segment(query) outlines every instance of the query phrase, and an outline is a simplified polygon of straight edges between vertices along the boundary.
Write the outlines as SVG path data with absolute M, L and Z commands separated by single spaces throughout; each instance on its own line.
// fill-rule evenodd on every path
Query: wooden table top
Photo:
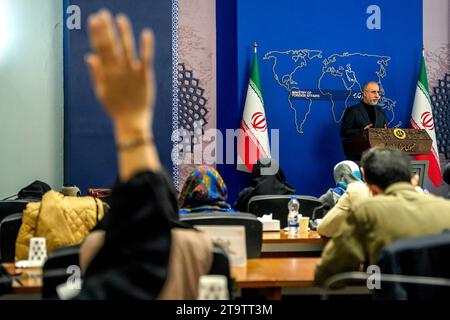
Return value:
M 314 287 L 314 272 L 316 265 L 320 258 L 262 258 L 260 259 L 248 259 L 246 266 L 238 267 L 232 267 L 231 274 L 239 288 L 257 288 L 290 287 Z
M 323 244 L 327 242 L 328 238 L 321 237 L 316 231 L 309 231 L 306 233 L 301 233 L 296 237 L 290 237 L 286 231 L 283 230 L 279 231 L 267 231 L 263 232 L 263 244 L 274 243 L 278 244 L 285 243 L 308 243 L 312 244 L 316 243 L 319 244 Z
M 12 287 L 13 293 L 18 294 L 41 293 L 42 289 L 42 268 L 16 268 L 14 263 L 3 263 L 2 265 L 7 269 L 10 274 L 14 276 L 14 279 L 12 283 Z
M 320 258 L 262 258 L 258 259 L 249 259 L 244 267 L 232 267 L 231 274 L 238 288 L 272 288 L 295 287 L 314 287 L 314 272 L 316 265 Z M 12 284 L 14 294 L 34 294 L 42 292 L 42 268 L 16 268 L 13 263 L 5 263 L 3 264 L 11 275 L 15 275 L 15 279 Z

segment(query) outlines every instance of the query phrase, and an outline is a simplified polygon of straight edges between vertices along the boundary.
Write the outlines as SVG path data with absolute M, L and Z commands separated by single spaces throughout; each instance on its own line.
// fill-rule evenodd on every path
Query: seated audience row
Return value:
M 316 269 L 316 282 L 321 285 L 331 276 L 338 273 L 350 271 L 358 271 L 361 265 L 375 265 L 382 248 L 396 240 L 415 236 L 439 234 L 444 230 L 450 228 L 450 201 L 433 195 L 420 192 L 411 184 L 410 159 L 408 155 L 396 150 L 374 148 L 365 152 L 360 163 L 364 180 L 373 195 L 351 208 L 345 221 L 337 234 L 327 244 L 323 251 L 321 260 Z

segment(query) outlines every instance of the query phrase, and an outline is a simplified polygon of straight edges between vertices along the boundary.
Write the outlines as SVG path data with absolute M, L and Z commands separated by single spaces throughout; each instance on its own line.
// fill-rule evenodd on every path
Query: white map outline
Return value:
M 345 70 L 341 65 L 337 71 L 330 64 L 336 62 L 337 58 L 368 57 L 380 59 L 376 62 L 380 67 L 375 72 L 377 79 L 372 79 L 380 84 L 380 89 L 383 91 L 382 79 L 386 77 L 387 73 L 386 69 L 392 57 L 367 53 L 353 52 L 354 53 L 345 52 L 341 54 L 333 53 L 322 61 L 322 73 L 317 82 L 317 88 L 322 95 L 329 97 L 334 122 L 337 123 L 341 122 L 345 109 L 349 107 L 348 102 L 351 97 L 356 94 L 360 95 L 362 91 L 362 84 L 358 81 L 357 76 L 351 67 L 351 63 L 345 64 Z M 312 106 L 315 99 L 304 97 L 309 102 L 301 123 L 298 122 L 297 110 L 292 103 L 292 90 L 302 90 L 293 78 L 294 73 L 299 69 L 306 67 L 308 65 L 308 61 L 317 58 L 322 58 L 323 50 L 309 49 L 300 49 L 296 50 L 290 49 L 291 50 L 281 51 L 275 50 L 269 51 L 263 56 L 263 60 L 268 60 L 273 59 L 272 67 L 272 71 L 275 81 L 288 92 L 287 98 L 289 106 L 294 111 L 294 119 L 297 132 L 303 134 L 303 128 L 312 110 Z M 321 82 L 323 77 L 328 74 L 340 76 L 344 90 L 349 92 L 344 101 L 345 107 L 339 116 L 335 111 L 335 102 L 333 98 L 333 94 L 322 90 L 326 90 L 321 87 Z M 276 71 L 278 60 L 277 55 L 291 55 L 291 58 L 296 64 L 300 58 L 304 60 L 295 67 L 295 68 L 288 73 L 284 74 L 281 80 Z M 394 109 L 397 102 L 383 95 L 380 99 L 379 106 L 384 110 L 390 112 L 391 116 L 388 126 L 394 121 L 395 117 Z M 401 126 L 402 122 L 398 122 L 395 127 Z M 357 86 L 357 91 L 352 90 L 353 86 Z

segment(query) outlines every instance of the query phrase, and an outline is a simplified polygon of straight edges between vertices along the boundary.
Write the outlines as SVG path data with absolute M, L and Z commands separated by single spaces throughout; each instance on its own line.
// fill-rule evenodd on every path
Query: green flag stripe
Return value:
M 259 72 L 258 62 L 256 52 L 254 55 L 253 61 L 251 74 L 249 84 L 251 87 L 255 92 L 259 98 L 262 104 L 263 104 L 263 100 L 261 86 Z
M 422 56 L 421 66 L 419 76 L 419 81 L 427 92 L 429 92 L 429 88 L 427 79 L 427 75 L 425 62 L 425 58 L 423 57 Z
M 429 103 L 431 104 L 430 96 L 429 95 L 428 91 L 421 82 L 418 82 L 418 87 L 426 98 Z
M 255 93 L 258 97 L 262 105 L 263 104 L 264 104 L 261 92 L 260 91 L 256 84 L 251 80 L 253 79 L 250 79 L 249 84 L 251 88 Z
M 252 67 L 251 75 L 251 79 L 257 87 L 260 92 L 262 91 L 261 88 L 261 86 L 259 72 L 258 62 L 256 53 L 255 52 Z

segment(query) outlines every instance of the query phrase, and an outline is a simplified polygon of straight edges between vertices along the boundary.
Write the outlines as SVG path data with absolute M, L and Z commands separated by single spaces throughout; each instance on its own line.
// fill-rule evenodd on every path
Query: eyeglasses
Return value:
M 376 93 L 380 96 L 384 95 L 384 90 L 378 90 L 380 91 L 374 90 L 370 90 L 372 91 L 366 90 L 364 91 L 372 94 L 376 94 Z

